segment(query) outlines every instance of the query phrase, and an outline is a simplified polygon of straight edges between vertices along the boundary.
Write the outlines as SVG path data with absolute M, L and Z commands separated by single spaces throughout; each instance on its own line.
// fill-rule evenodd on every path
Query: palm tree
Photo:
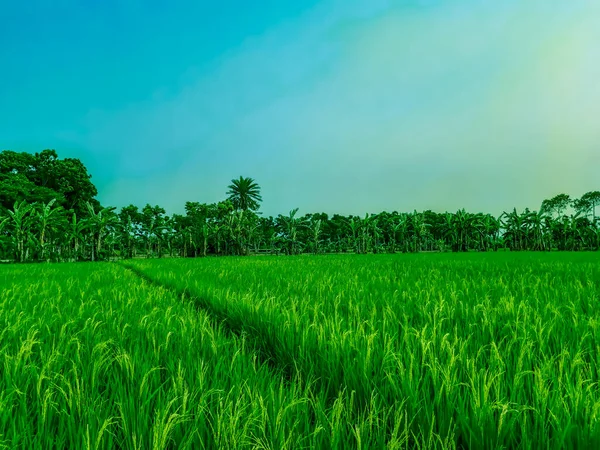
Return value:
M 235 209 L 244 211 L 249 210 L 255 211 L 259 209 L 259 204 L 262 200 L 260 193 L 260 186 L 251 178 L 240 177 L 239 179 L 233 179 L 228 187 L 228 198 L 234 205 Z

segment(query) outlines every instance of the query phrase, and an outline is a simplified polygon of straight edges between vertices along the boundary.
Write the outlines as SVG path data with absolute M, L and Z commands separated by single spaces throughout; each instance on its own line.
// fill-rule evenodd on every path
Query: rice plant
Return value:
M 121 267 L 104 263 L 82 264 L 0 266 L 0 446 L 4 448 L 113 448 L 134 449 L 201 448 L 345 448 L 356 446 L 356 437 L 349 431 L 365 429 L 366 424 L 349 422 L 348 415 L 353 407 L 350 396 L 340 395 L 331 406 L 310 376 L 298 372 L 285 374 L 274 365 L 264 360 L 243 335 L 237 335 L 226 329 L 193 303 L 160 287 L 152 286 Z M 407 440 L 408 429 L 399 429 L 396 447 Z
M 600 447 L 599 335 L 600 263 L 598 254 L 526 254 L 388 255 L 297 257 L 273 257 L 129 262 L 130 267 L 152 280 L 192 300 L 245 336 L 282 370 L 315 379 L 314 389 L 324 395 L 326 408 L 335 409 L 341 398 L 352 406 L 343 413 L 350 426 L 353 448 L 382 448 L 395 445 L 394 435 L 399 429 L 402 442 L 414 448 L 571 448 Z

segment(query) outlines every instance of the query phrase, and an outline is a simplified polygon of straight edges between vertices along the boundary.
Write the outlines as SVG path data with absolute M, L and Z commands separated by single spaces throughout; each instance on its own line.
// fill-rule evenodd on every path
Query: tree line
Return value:
M 148 204 L 142 208 L 132 205 L 118 209 L 101 205 L 96 198 L 97 191 L 86 168 L 80 160 L 71 158 L 60 159 L 54 149 L 32 154 L 5 150 L 0 153 L 0 260 L 21 262 L 34 261 L 92 261 L 119 258 L 176 256 L 183 257 L 222 255 L 329 253 L 382 253 L 440 251 L 498 251 L 600 250 L 600 218 L 595 215 L 600 202 L 600 191 L 589 192 L 575 199 L 564 193 L 543 201 L 538 210 L 510 211 L 498 216 L 464 211 L 439 213 L 431 211 L 402 213 L 384 212 L 360 216 L 319 213 L 299 215 L 297 209 L 276 217 L 264 217 L 258 212 L 262 199 L 259 185 L 251 178 L 242 177 L 231 181 L 223 201 L 215 203 L 185 202 L 185 214 L 167 215 L 164 208 Z

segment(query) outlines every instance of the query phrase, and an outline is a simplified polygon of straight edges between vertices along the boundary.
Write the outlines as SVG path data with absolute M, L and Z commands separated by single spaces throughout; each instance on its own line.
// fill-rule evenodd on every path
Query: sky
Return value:
M 159 204 L 170 213 L 181 212 L 186 201 L 213 202 L 225 199 L 228 183 L 241 175 L 254 178 L 262 189 L 264 215 L 285 214 L 297 206 L 301 213 L 316 212 L 351 214 L 415 210 L 491 212 L 538 207 L 542 200 L 563 192 L 575 197 L 600 188 L 600 3 L 595 0 L 293 0 L 160 1 L 156 0 L 51 0 L 5 1 L 0 3 L 0 149 L 34 152 L 53 147 L 61 157 L 79 157 L 88 168 L 104 205 Z

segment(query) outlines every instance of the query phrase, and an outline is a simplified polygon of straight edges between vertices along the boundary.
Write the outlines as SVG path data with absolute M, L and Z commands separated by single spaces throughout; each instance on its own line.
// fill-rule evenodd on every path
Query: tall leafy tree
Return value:
M 85 204 L 89 202 L 98 208 L 99 204 L 95 198 L 97 191 L 85 166 L 80 160 L 73 158 L 59 159 L 55 150 L 45 150 L 39 153 L 32 154 L 25 152 L 20 153 L 8 150 L 0 152 L 0 205 L 9 208 L 16 202 L 25 200 L 29 203 L 37 202 L 46 204 L 53 199 L 67 210 L 74 210 L 80 213 L 86 210 Z
M 593 218 L 592 221 L 595 222 L 596 218 L 596 209 L 600 204 L 600 191 L 594 191 L 585 193 L 580 199 L 573 200 L 573 206 L 576 212 L 587 216 L 591 213 Z
M 543 214 L 548 214 L 552 216 L 562 216 L 566 210 L 571 204 L 571 199 L 569 195 L 562 193 L 564 194 L 559 194 L 549 199 L 543 201 L 540 209 Z

